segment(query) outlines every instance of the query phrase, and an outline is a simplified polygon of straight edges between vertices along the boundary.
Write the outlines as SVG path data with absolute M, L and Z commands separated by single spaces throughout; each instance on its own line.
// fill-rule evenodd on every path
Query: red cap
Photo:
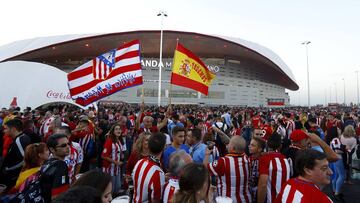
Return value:
M 304 139 L 308 138 L 308 136 L 304 131 L 300 130 L 295 130 L 291 133 L 290 137 L 291 141 L 296 142 L 298 142 Z

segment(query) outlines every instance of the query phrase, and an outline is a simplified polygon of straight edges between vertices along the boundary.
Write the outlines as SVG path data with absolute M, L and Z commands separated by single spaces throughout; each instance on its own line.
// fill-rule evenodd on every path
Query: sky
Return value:
M 296 91 L 285 90 L 290 94 L 291 105 L 307 105 L 307 92 L 306 49 L 302 42 L 309 41 L 308 50 L 311 105 L 333 102 L 343 103 L 345 98 L 345 103 L 357 102 L 357 75 L 355 71 L 360 70 L 359 50 L 360 44 L 360 0 L 220 0 L 183 0 L 179 1 L 163 0 L 105 0 L 101 1 L 89 0 L 13 0 L 0 2 L 0 46 L 19 40 L 40 37 L 72 34 L 105 33 L 150 29 L 160 29 L 161 19 L 156 14 L 161 10 L 168 12 L 168 17 L 164 20 L 163 29 L 196 32 L 206 34 L 213 34 L 239 38 L 257 43 L 270 49 L 280 56 L 285 63 L 290 67 L 300 89 Z

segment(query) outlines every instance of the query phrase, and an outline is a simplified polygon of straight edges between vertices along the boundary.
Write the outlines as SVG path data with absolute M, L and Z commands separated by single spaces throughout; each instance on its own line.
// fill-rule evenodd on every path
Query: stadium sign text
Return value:
M 143 68 L 157 68 L 159 65 L 159 60 L 153 59 L 141 59 L 141 63 Z M 207 65 L 208 69 L 214 73 L 218 73 L 220 71 L 220 67 L 216 65 Z M 163 60 L 163 67 L 170 70 L 172 69 L 172 60 Z

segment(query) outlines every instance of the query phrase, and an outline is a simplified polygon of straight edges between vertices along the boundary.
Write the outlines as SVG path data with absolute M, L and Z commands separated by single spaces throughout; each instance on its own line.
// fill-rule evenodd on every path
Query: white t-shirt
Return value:
M 356 138 L 352 137 L 348 138 L 343 136 L 342 134 L 340 138 L 342 144 L 347 146 L 345 147 L 350 151 L 355 148 L 355 147 L 357 143 Z

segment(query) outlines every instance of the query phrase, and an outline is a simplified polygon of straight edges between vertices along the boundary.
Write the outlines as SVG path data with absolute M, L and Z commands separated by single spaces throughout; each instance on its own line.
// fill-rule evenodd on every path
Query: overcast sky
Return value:
M 63 0 L 59 1 L 39 0 L 13 0 L 1 2 L 0 11 L 1 30 L 0 35 L 0 46 L 14 41 L 31 38 L 56 35 L 116 32 L 145 29 L 160 29 L 160 18 L 155 15 L 160 10 L 166 10 L 169 17 L 164 20 L 164 29 L 197 32 L 205 34 L 214 34 L 240 38 L 260 44 L 270 49 L 280 56 L 292 71 L 301 90 L 295 92 L 289 91 L 292 104 L 298 104 L 307 105 L 306 48 L 300 43 L 307 40 L 311 41 L 309 48 L 309 56 L 311 105 L 323 104 L 330 101 L 330 89 L 331 91 L 331 102 L 336 102 L 336 93 L 338 102 L 344 102 L 344 80 L 345 84 L 346 103 L 357 102 L 357 95 L 356 70 L 360 70 L 360 11 L 360 0 L 246 0 L 183 0 L 179 1 L 163 0 L 145 0 L 141 1 L 133 0 L 106 0 L 102 1 L 86 0 Z

